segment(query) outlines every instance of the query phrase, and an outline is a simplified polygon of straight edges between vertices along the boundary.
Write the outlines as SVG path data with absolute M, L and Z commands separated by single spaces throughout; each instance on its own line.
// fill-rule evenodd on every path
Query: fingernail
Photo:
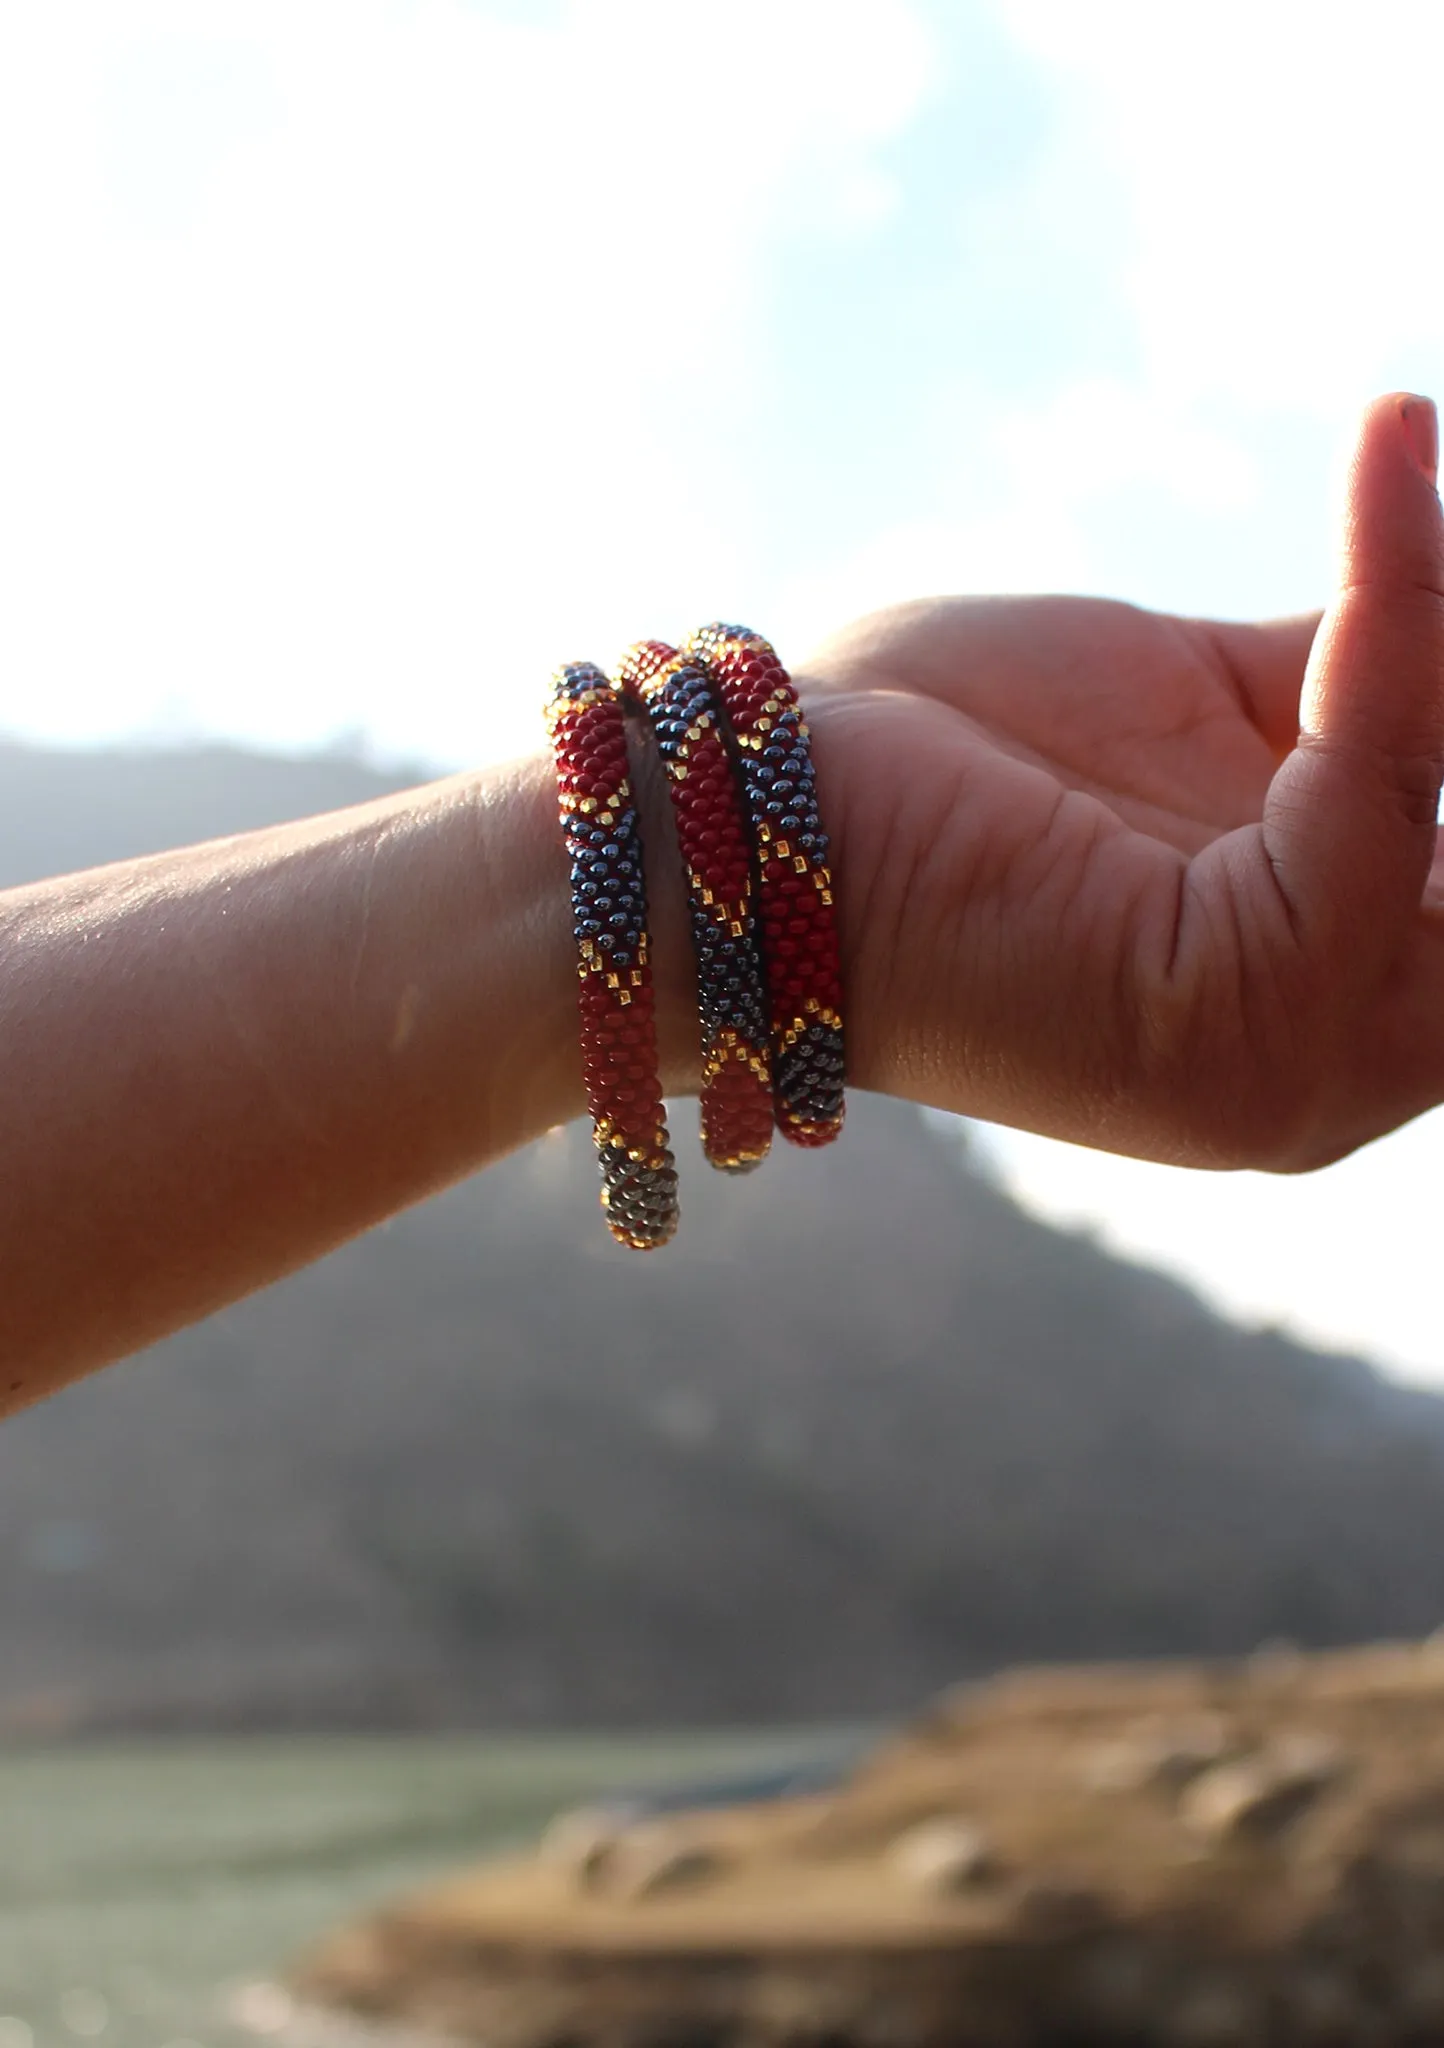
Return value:
M 1436 408 L 1432 401 L 1424 397 L 1410 396 L 1401 401 L 1401 416 L 1405 437 L 1416 465 L 1432 485 L 1437 485 L 1438 459 L 1438 420 Z

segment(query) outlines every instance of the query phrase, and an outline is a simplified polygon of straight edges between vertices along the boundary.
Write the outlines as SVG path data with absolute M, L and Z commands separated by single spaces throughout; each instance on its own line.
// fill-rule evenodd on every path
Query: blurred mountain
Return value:
M 741 1184 L 690 1165 L 679 1242 L 655 1260 L 617 1251 L 601 1229 L 586 1135 L 559 1133 L 277 1287 L 0 1429 L 0 1727 L 841 1719 L 891 1712 L 945 1681 L 1018 1658 L 1244 1652 L 1271 1638 L 1318 1645 L 1431 1630 L 1444 1614 L 1444 1400 L 1394 1387 L 1366 1366 L 1224 1322 L 1181 1286 L 1030 1218 L 980 1168 L 961 1135 L 896 1104 L 862 1097 L 832 1153 L 782 1156 Z M 0 746 L 0 883 L 355 801 L 402 782 L 340 755 L 295 762 L 212 748 L 163 753 L 67 754 Z M 684 1103 L 673 1120 L 685 1160 L 696 1111 Z

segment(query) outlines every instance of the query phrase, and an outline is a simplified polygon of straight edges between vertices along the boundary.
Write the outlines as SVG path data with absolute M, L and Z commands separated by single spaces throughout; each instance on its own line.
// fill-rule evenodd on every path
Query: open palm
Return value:
M 1370 410 L 1355 467 L 1343 589 L 1317 636 L 1314 619 L 1220 626 L 1079 599 L 938 600 L 874 615 L 824 647 L 805 677 L 825 800 L 834 824 L 856 1077 L 863 1084 L 1130 1153 L 1198 1165 L 1299 1168 L 1323 1164 L 1444 1096 L 1444 923 L 1428 892 L 1444 735 L 1444 608 L 1439 505 L 1418 446 L 1419 407 L 1391 399 Z

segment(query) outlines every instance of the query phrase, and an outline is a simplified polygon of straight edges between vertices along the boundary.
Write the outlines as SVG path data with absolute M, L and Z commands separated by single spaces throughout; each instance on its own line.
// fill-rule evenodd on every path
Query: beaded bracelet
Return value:
M 773 1104 L 767 999 L 754 910 L 749 834 L 722 726 L 713 680 L 705 664 L 659 641 L 644 641 L 627 652 L 616 674 L 620 686 L 640 698 L 649 713 L 667 774 L 681 852 L 687 871 L 690 921 L 695 955 L 702 1048 L 701 1125 L 704 1154 L 713 1166 L 731 1172 L 749 1172 L 766 1157 L 772 1140 Z
M 571 889 L 577 950 L 584 1081 L 602 1179 L 601 1201 L 613 1237 L 636 1249 L 651 1249 L 669 1241 L 677 1225 L 677 1180 L 661 1097 L 641 842 L 628 774 L 624 706 L 603 672 L 590 663 L 575 663 L 557 670 L 546 717 L 557 776 L 562 826 L 571 860 Z
M 844 1118 L 844 1061 L 839 950 L 825 835 L 819 818 L 807 725 L 788 675 L 768 641 L 746 628 L 717 623 L 700 629 L 685 641 L 682 654 L 702 659 L 714 676 L 733 738 L 759 865 L 759 902 L 770 1004 L 774 1098 L 779 1129 L 797 1145 L 820 1146 L 837 1137 Z

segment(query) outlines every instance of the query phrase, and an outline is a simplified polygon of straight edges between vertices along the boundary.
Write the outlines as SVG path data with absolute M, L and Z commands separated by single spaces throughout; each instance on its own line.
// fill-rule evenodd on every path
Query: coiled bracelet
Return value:
M 639 1250 L 665 1244 L 677 1226 L 676 1176 L 661 1099 L 642 848 L 628 770 L 625 712 L 643 708 L 664 765 L 687 881 L 702 1046 L 701 1131 L 704 1154 L 714 1166 L 733 1173 L 753 1170 L 769 1152 L 773 1123 L 791 1142 L 812 1148 L 832 1141 L 842 1128 L 844 1073 L 841 975 L 827 838 L 820 821 L 807 726 L 788 674 L 767 640 L 745 628 L 713 623 L 690 636 L 679 650 L 661 641 L 641 641 L 624 656 L 614 681 L 591 663 L 569 663 L 555 672 L 547 714 L 571 873 L 584 1080 L 602 1179 L 601 1201 L 614 1238 Z
M 628 771 L 622 702 L 603 672 L 586 662 L 557 670 L 546 716 L 556 769 L 562 826 L 571 863 L 571 892 L 576 945 L 584 1083 L 602 1179 L 601 1201 L 614 1238 L 638 1250 L 667 1243 L 677 1224 L 677 1181 L 661 1096 L 641 842 Z

